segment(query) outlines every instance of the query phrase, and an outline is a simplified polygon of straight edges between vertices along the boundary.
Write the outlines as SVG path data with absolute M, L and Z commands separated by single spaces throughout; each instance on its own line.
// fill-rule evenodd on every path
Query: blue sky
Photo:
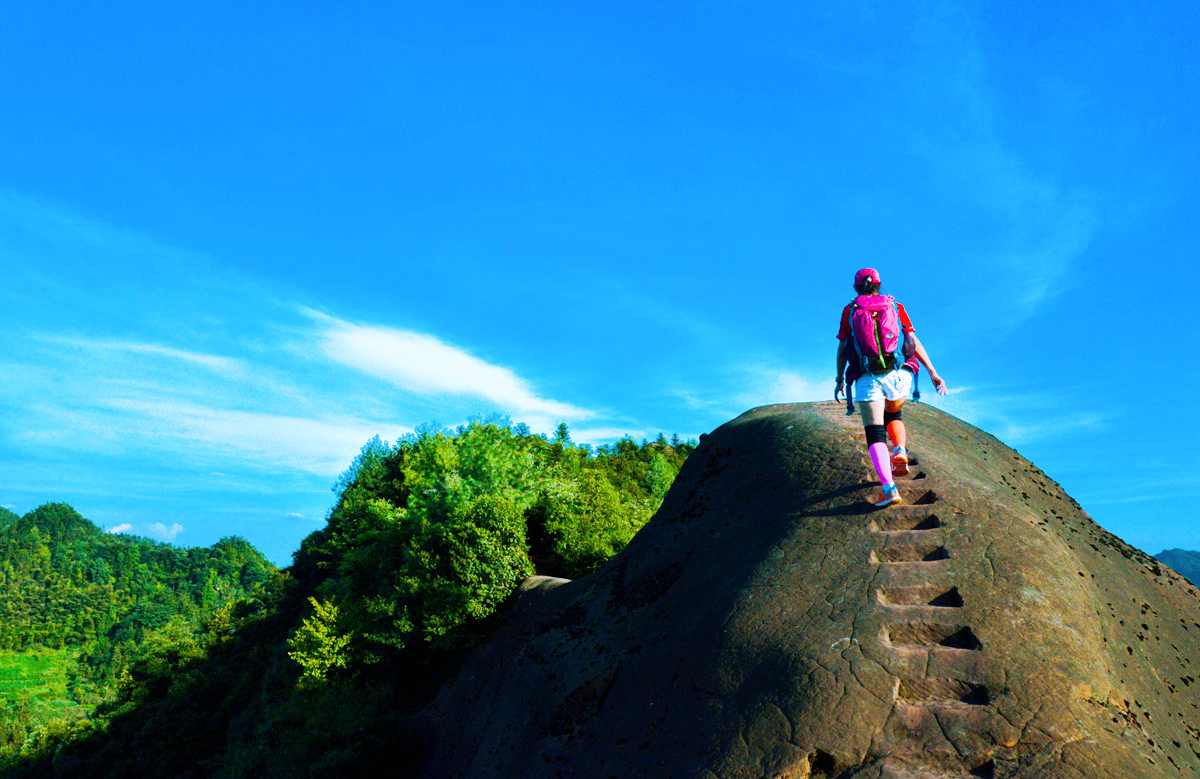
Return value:
M 66 501 L 103 527 L 196 546 L 239 533 L 282 564 L 332 505 L 332 482 L 373 434 L 391 441 L 423 423 L 453 424 L 498 412 L 546 433 L 563 420 L 579 441 L 706 432 L 756 404 L 831 397 L 837 317 L 858 267 L 873 266 L 906 307 L 953 395 L 931 401 L 1012 444 L 1057 480 L 1107 529 L 1151 553 L 1170 547 L 1200 549 L 1200 529 L 1182 505 L 1200 489 L 1200 463 L 1186 410 L 1200 371 L 1186 355 L 1191 324 L 1185 300 L 1198 264 L 1198 9 L 1189 4 L 864 2 L 745 3 L 316 3 L 98 4 L 11 1 L 0 12 L 0 311 L 0 504 L 23 513 L 47 501 Z

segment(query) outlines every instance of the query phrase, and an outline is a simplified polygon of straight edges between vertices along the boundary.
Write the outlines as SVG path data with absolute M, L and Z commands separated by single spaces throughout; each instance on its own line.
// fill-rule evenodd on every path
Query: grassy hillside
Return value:
M 25 651 L 0 651 L 0 741 L 6 752 L 11 752 L 31 737 L 85 718 L 99 700 L 93 696 L 80 696 L 76 685 L 79 651 L 75 649 L 52 649 L 39 648 Z
M 553 439 L 531 435 L 526 428 L 476 422 L 452 432 L 423 430 L 393 446 L 370 441 L 337 485 L 338 499 L 325 527 L 304 541 L 289 569 L 272 575 L 252 597 L 213 612 L 200 633 L 162 628 L 148 636 L 116 685 L 114 700 L 71 727 L 48 732 L 0 766 L 11 776 L 273 776 L 402 775 L 423 740 L 411 718 L 457 666 L 461 652 L 492 629 L 494 616 L 522 578 L 532 573 L 583 576 L 622 548 L 655 511 L 694 443 L 663 439 L 638 444 L 628 439 L 596 450 L 571 443 L 565 426 Z

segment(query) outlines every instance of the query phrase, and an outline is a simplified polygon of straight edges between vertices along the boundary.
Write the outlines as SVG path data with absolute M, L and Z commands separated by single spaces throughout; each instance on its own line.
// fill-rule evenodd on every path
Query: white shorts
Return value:
M 907 400 L 910 394 L 913 381 L 913 375 L 908 369 L 900 368 L 883 375 L 874 375 L 866 372 L 856 380 L 854 386 L 854 401 L 859 402 L 867 402 L 884 399 L 889 400 Z

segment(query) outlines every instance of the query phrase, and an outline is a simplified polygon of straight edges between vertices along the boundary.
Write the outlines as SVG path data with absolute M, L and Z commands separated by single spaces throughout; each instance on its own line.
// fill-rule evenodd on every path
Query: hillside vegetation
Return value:
M 326 776 L 360 772 L 398 774 L 420 746 L 421 734 L 410 718 L 457 666 L 461 652 L 490 631 L 493 616 L 523 578 L 534 573 L 571 577 L 584 576 L 620 550 L 655 511 L 695 443 L 664 439 L 639 444 L 629 439 L 598 449 L 573 444 L 564 425 L 553 438 L 531 435 L 526 427 L 478 421 L 455 431 L 422 430 L 391 447 L 374 438 L 335 486 L 338 497 L 325 527 L 304 540 L 290 568 L 258 578 L 252 596 L 205 612 L 203 630 L 191 632 L 172 619 L 151 631 L 115 686 L 113 698 L 86 718 L 32 735 L 0 765 L 12 776 Z
M 0 740 L 0 755 L 13 756 L 48 732 L 66 728 L 97 705 L 116 698 L 118 690 L 165 636 L 196 636 L 212 615 L 256 591 L 276 569 L 244 539 L 227 537 L 210 548 L 183 549 L 137 537 L 107 534 L 64 503 L 42 506 L 20 518 L 6 509 L 0 516 Z

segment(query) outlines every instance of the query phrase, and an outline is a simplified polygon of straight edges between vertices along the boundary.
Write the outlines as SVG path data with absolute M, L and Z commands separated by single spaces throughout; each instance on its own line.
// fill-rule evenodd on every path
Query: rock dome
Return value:
M 914 468 L 900 483 L 905 504 L 877 511 L 865 501 L 875 486 L 858 421 L 833 402 L 755 408 L 705 437 L 680 474 L 660 510 L 625 550 L 593 575 L 572 582 L 542 578 L 526 581 L 506 624 L 472 654 L 426 715 L 427 775 L 442 777 L 962 777 L 1195 777 L 1200 771 L 1200 592 L 1177 574 L 1103 530 L 1050 478 L 999 440 L 931 407 L 910 403 L 905 410 Z

